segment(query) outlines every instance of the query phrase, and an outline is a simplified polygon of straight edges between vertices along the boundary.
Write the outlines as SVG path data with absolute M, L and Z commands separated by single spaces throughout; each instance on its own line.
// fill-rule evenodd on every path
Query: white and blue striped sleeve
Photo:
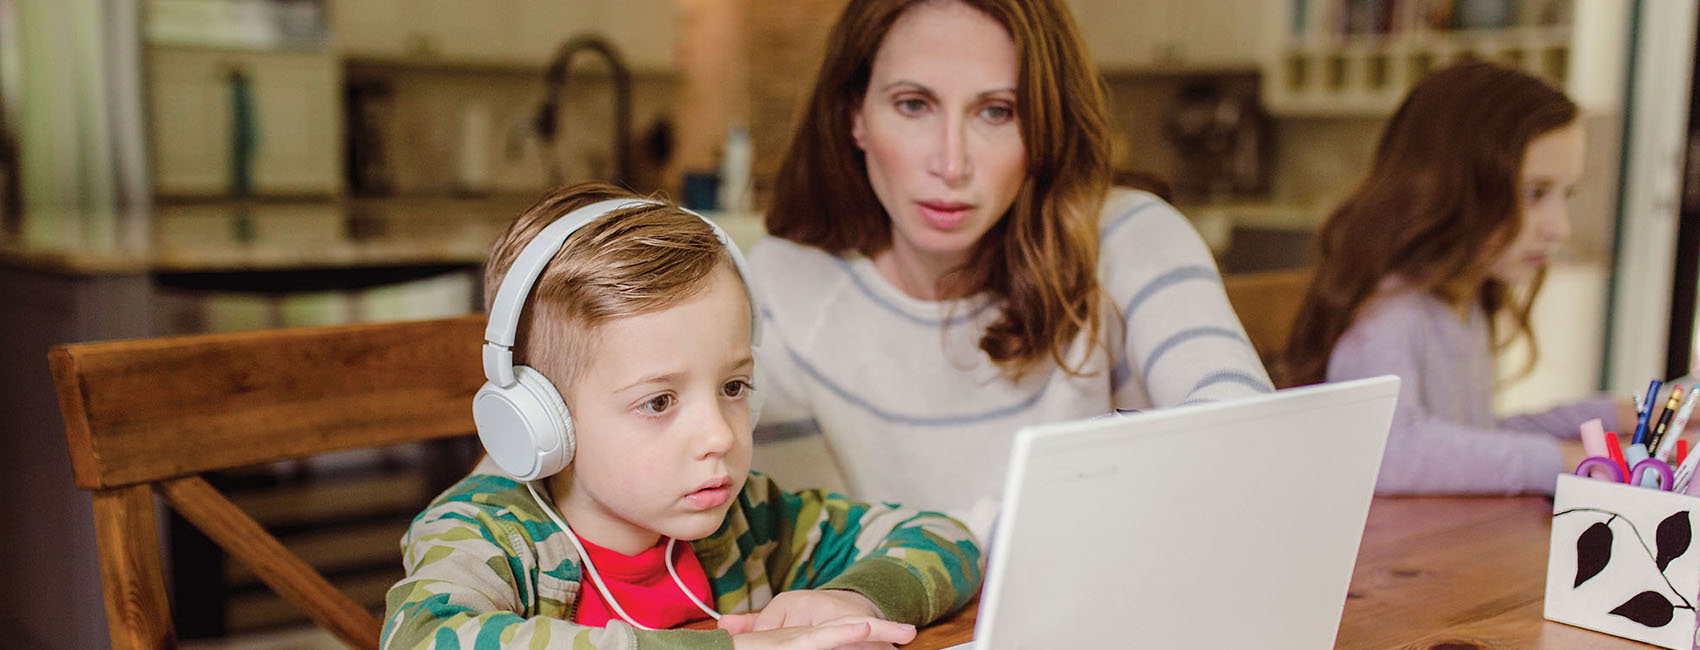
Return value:
M 1274 387 L 1226 296 L 1219 271 L 1206 244 L 1184 216 L 1157 197 L 1141 192 L 1115 191 L 1106 203 L 1100 234 L 1104 284 L 1124 324 L 1121 353 L 1111 373 L 1117 407 L 1160 407 L 1222 400 L 1270 392 Z

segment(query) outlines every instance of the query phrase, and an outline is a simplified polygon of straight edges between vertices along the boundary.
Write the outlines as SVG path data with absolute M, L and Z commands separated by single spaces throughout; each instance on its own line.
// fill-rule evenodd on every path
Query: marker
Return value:
M 1629 476 L 1629 467 L 1625 460 L 1624 452 L 1617 433 L 1609 431 L 1606 434 L 1606 441 L 1608 445 L 1608 458 L 1618 463 L 1623 472 L 1624 476 Z
M 1651 381 L 1643 404 L 1638 413 L 1636 426 L 1630 440 L 1631 444 L 1645 444 L 1648 431 L 1649 419 L 1659 391 L 1662 385 L 1662 381 L 1656 378 Z
M 1646 442 L 1649 451 L 1655 453 L 1664 437 L 1672 419 L 1673 415 L 1681 402 L 1683 387 L 1674 384 L 1663 409 L 1653 426 Z
M 1625 461 L 1629 461 L 1629 466 L 1636 466 L 1649 457 L 1647 453 L 1647 446 L 1638 442 L 1629 445 L 1629 449 L 1623 449 L 1623 454 Z M 1640 487 L 1659 487 L 1659 478 L 1643 471 L 1640 475 Z M 1629 473 L 1629 478 L 1625 478 L 1625 482 L 1631 482 L 1635 480 L 1634 473 Z
M 1683 439 L 1678 439 L 1676 446 L 1676 463 L 1680 465 L 1681 463 L 1685 461 L 1689 453 L 1689 445 L 1687 440 Z
M 1667 439 L 1661 443 L 1658 449 L 1658 457 L 1662 459 L 1668 459 L 1672 446 L 1684 444 L 1680 439 L 1687 425 L 1696 403 L 1696 398 L 1700 398 L 1700 384 L 1692 387 L 1687 391 L 1687 395 L 1665 435 Z
M 1591 457 L 1597 456 L 1611 459 L 1601 419 L 1592 419 L 1580 424 L 1580 432 L 1581 440 L 1585 453 Z M 1595 468 L 1590 470 L 1589 474 L 1592 478 L 1606 480 L 1610 480 L 1610 473 L 1604 469 Z

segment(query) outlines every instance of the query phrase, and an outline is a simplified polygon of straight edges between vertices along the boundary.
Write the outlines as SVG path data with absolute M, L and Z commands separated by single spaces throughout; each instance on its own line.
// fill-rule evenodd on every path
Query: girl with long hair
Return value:
M 819 431 L 852 485 L 879 498 L 918 500 L 979 522 L 998 494 L 1014 432 L 1023 425 L 1263 393 L 1273 388 L 1225 295 L 1210 252 L 1185 218 L 1152 194 L 1110 187 L 1110 131 L 1104 93 L 1061 0 L 851 0 L 840 16 L 778 176 L 766 224 L 769 235 L 751 253 L 752 273 L 768 317 L 761 357 L 768 400 L 757 438 Z
M 1377 488 L 1382 493 L 1551 493 L 1566 462 L 1559 440 L 1577 438 L 1579 423 L 1597 417 L 1613 428 L 1630 403 L 1603 396 L 1533 414 L 1496 418 L 1492 411 L 1496 352 L 1520 338 L 1533 345 L 1529 314 L 1548 262 L 1570 233 L 1567 202 L 1582 173 L 1584 139 L 1575 103 L 1543 81 L 1509 67 L 1470 61 L 1438 71 L 1415 85 L 1384 129 L 1369 174 L 1328 219 L 1318 234 L 1319 263 L 1293 328 L 1282 369 L 1283 378 L 1297 385 L 1397 373 L 1403 384 Z

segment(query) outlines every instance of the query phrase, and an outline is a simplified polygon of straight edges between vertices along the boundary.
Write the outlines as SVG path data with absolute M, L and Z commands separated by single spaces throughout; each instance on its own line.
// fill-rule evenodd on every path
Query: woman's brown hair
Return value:
M 579 208 L 604 200 L 628 198 L 652 203 L 614 211 L 574 231 L 538 277 L 525 302 L 515 339 L 514 362 L 534 367 L 560 387 L 578 377 L 590 365 L 594 328 L 606 320 L 663 310 L 704 290 L 713 271 L 722 266 L 737 272 L 730 253 L 709 224 L 667 201 L 641 197 L 608 184 L 592 182 L 554 189 L 518 215 L 492 245 L 484 274 L 486 308 L 521 251 L 547 226 Z
M 1058 0 L 949 0 L 961 2 L 999 21 L 1012 36 L 1019 58 L 1016 112 L 1026 153 L 1027 175 L 1010 209 L 974 246 L 964 267 L 944 278 L 946 296 L 985 292 L 1002 308 L 1001 318 L 987 328 L 979 346 L 1011 376 L 1048 357 L 1073 374 L 1085 369 L 1067 367 L 1062 355 L 1081 332 L 1095 341 L 1099 326 L 1098 215 L 1110 177 L 1110 138 L 1104 93 L 1083 48 L 1072 18 Z M 828 37 L 827 53 L 777 176 L 773 203 L 766 216 L 766 230 L 776 236 L 836 254 L 854 251 L 870 257 L 891 245 L 891 223 L 869 183 L 863 155 L 851 138 L 852 117 L 864 98 L 876 53 L 893 23 L 908 9 L 927 0 L 851 0 Z
M 1424 291 L 1461 310 L 1474 301 L 1485 309 L 1491 329 L 1503 311 L 1509 314 L 1513 330 L 1495 344 L 1501 347 L 1521 337 L 1534 344 L 1529 327 L 1529 310 L 1545 274 L 1537 274 L 1525 295 L 1515 296 L 1510 286 L 1488 275 L 1493 259 L 1515 238 L 1521 226 L 1520 177 L 1526 151 L 1534 139 L 1576 121 L 1578 107 L 1558 89 L 1521 71 L 1485 62 L 1467 62 L 1440 70 L 1416 84 L 1384 129 L 1368 176 L 1331 215 L 1318 233 L 1318 265 L 1291 332 L 1281 372 L 1284 384 L 1323 382 L 1333 347 L 1386 277 L 1397 276 L 1407 289 Z

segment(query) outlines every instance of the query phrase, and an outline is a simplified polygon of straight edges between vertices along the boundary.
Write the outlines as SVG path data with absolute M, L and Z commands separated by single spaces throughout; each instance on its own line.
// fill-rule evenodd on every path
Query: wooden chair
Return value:
M 77 485 L 92 492 L 105 601 L 113 648 L 138 650 L 177 646 L 165 593 L 153 498 L 155 492 L 229 554 L 248 566 L 269 586 L 351 647 L 378 648 L 380 622 L 280 543 L 201 476 L 205 472 L 341 450 L 472 434 L 471 398 L 483 381 L 477 347 L 483 339 L 483 315 L 442 320 L 265 331 L 63 345 L 49 351 Z
M 1228 298 L 1245 328 L 1249 339 L 1269 370 L 1277 386 L 1285 386 L 1280 377 L 1275 377 L 1274 363 L 1284 351 L 1295 319 L 1312 276 L 1312 272 L 1309 268 L 1224 275 L 1224 285 Z

